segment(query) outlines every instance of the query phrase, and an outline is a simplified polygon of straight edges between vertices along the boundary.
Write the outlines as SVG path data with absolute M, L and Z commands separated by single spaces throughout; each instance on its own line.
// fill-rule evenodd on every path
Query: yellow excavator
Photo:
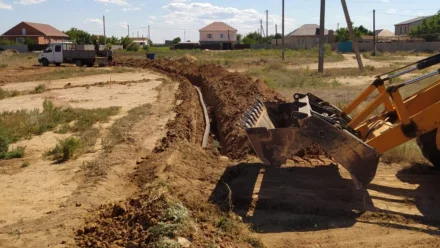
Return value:
M 423 154 L 434 166 L 440 168 L 440 80 L 435 82 L 404 99 L 399 90 L 405 87 L 440 74 L 440 69 L 395 85 L 391 83 L 387 88 L 384 82 L 392 82 L 392 79 L 418 70 L 422 70 L 440 63 L 440 54 L 438 54 L 382 75 L 378 75 L 372 84 L 352 102 L 342 110 L 312 94 L 294 94 L 294 102 L 290 103 L 263 102 L 259 100 L 243 115 L 243 124 L 250 142 L 258 157 L 267 165 L 279 167 L 300 150 L 308 147 L 316 143 L 335 160 L 350 172 L 356 188 L 364 188 L 372 181 L 375 175 L 381 154 L 415 138 Z M 367 106 L 351 118 L 350 114 L 356 109 L 377 90 L 378 94 Z M 384 109 L 380 114 L 373 115 L 374 111 L 383 105 Z

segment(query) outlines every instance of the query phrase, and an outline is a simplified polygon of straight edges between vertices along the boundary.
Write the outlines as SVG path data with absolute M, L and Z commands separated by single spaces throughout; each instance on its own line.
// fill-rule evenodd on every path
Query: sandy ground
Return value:
M 37 86 L 41 84 L 45 84 L 48 89 L 61 88 L 67 85 L 74 86 L 88 85 L 96 83 L 119 82 L 124 82 L 144 80 L 154 80 L 159 79 L 164 77 L 160 75 L 152 72 L 138 73 L 140 72 L 133 73 L 113 73 L 73 78 L 59 80 L 43 81 L 22 82 L 18 83 L 9 83 L 1 86 L 2 89 L 7 90 L 15 90 L 19 91 L 34 90 Z
M 64 89 L 60 89 L 48 91 L 41 94 L 24 95 L 6 99 L 0 100 L 0 109 L 11 111 L 23 109 L 31 110 L 37 108 L 42 110 L 42 104 L 46 99 L 50 100 L 57 106 L 80 108 L 85 108 L 87 109 L 100 107 L 121 106 L 123 112 L 143 103 L 153 100 L 156 96 L 153 89 L 162 83 L 156 79 L 162 79 L 154 75 L 146 76 L 146 73 L 140 73 L 139 75 L 131 77 L 141 81 L 123 85 L 119 84 L 109 84 L 102 86 L 79 87 Z M 55 80 L 50 85 L 63 85 L 66 81 L 60 79 L 61 83 Z M 90 84 L 97 83 L 95 82 L 100 79 L 93 76 Z M 87 81 L 83 78 L 81 81 L 83 86 Z
M 366 192 L 353 190 L 353 184 L 347 171 L 342 168 L 306 164 L 302 166 L 294 165 L 285 165 L 281 169 L 265 167 L 260 164 L 243 163 L 229 169 L 225 174 L 239 175 L 226 181 L 231 188 L 234 199 L 234 211 L 242 216 L 247 223 L 251 224 L 267 247 L 434 247 L 440 243 L 440 231 L 437 225 L 440 220 L 440 198 L 436 189 L 440 189 L 438 179 L 439 173 L 420 170 L 420 172 L 408 170 L 408 166 L 380 164 L 376 176 Z M 364 210 L 373 211 L 362 215 Z
M 24 108 L 28 109 L 40 106 L 43 99 L 55 99 L 72 107 L 91 108 L 97 107 L 122 106 L 122 112 L 110 122 L 99 125 L 102 133 L 118 118 L 124 116 L 129 109 L 148 103 L 152 104 L 150 115 L 134 125 L 128 135 L 130 143 L 118 145 L 109 153 L 100 159 L 100 163 L 107 163 L 110 169 L 106 177 L 92 180 L 84 174 L 83 162 L 97 160 L 102 152 L 99 139 L 95 147 L 95 152 L 82 155 L 77 159 L 61 164 L 55 164 L 51 161 L 42 158 L 43 152 L 55 145 L 58 139 L 67 136 L 48 132 L 14 144 L 26 146 L 26 157 L 2 162 L 0 166 L 0 229 L 0 247 L 59 247 L 74 246 L 74 229 L 81 225 L 87 212 L 105 202 L 122 200 L 131 195 L 137 190 L 137 185 L 130 179 L 136 165 L 136 161 L 150 152 L 154 147 L 157 140 L 164 136 L 166 123 L 173 117 L 174 95 L 178 85 L 173 82 L 162 86 L 162 81 L 155 80 L 165 77 L 151 72 L 146 71 L 135 75 L 130 75 L 131 80 L 141 80 L 129 85 L 113 85 L 101 87 L 81 87 L 52 91 L 39 95 L 28 95 L 1 100 L 1 109 L 10 110 Z M 100 75 L 99 77 L 81 78 L 80 83 L 84 86 L 105 80 L 109 75 Z M 51 85 L 63 85 L 67 80 L 51 81 Z M 28 167 L 20 168 L 24 160 L 30 163 Z M 25 83 L 22 89 L 29 87 L 29 83 Z M 126 81 L 124 75 L 118 79 Z

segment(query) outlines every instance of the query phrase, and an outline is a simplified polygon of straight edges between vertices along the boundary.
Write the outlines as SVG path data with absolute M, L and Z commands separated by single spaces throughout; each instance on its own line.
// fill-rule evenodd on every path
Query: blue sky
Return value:
M 3 33 L 13 26 L 22 21 L 36 22 L 49 24 L 63 31 L 73 27 L 85 30 L 94 34 L 103 34 L 102 15 L 106 16 L 107 35 L 124 36 L 128 34 L 127 25 L 130 25 L 130 36 L 147 36 L 147 26 L 150 26 L 152 41 L 158 43 L 179 36 L 183 39 L 185 34 L 187 40 L 198 40 L 198 30 L 213 21 L 223 21 L 238 29 L 243 34 L 259 29 L 259 19 L 265 19 L 265 10 L 269 10 L 269 34 L 275 33 L 275 23 L 281 28 L 281 0 L 161 0 L 16 0 L 0 0 L 0 33 Z M 349 11 L 355 25 L 363 25 L 368 28 L 372 29 L 372 10 L 376 8 L 376 29 L 386 28 L 394 32 L 394 24 L 418 16 L 435 14 L 440 8 L 439 0 L 347 0 Z M 320 0 L 285 0 L 286 8 L 286 33 L 304 24 L 314 23 L 319 25 Z M 336 29 L 338 24 L 342 27 L 346 26 L 340 0 L 326 0 L 326 29 Z

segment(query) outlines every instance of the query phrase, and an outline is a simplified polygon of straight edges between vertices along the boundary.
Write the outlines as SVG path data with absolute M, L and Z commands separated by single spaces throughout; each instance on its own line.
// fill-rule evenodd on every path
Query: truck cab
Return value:
M 61 43 L 52 43 L 48 45 L 38 57 L 38 62 L 44 66 L 48 66 L 50 64 L 54 64 L 58 67 L 63 61 L 63 44 Z

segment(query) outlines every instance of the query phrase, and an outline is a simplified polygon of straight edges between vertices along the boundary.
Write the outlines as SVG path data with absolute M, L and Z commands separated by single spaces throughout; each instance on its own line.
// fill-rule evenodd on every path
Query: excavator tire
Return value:
M 440 169 L 440 151 L 437 147 L 436 142 L 437 129 L 436 129 L 422 135 L 418 138 L 417 139 L 417 143 L 421 150 L 425 158 L 429 160 L 433 165 L 436 169 Z

